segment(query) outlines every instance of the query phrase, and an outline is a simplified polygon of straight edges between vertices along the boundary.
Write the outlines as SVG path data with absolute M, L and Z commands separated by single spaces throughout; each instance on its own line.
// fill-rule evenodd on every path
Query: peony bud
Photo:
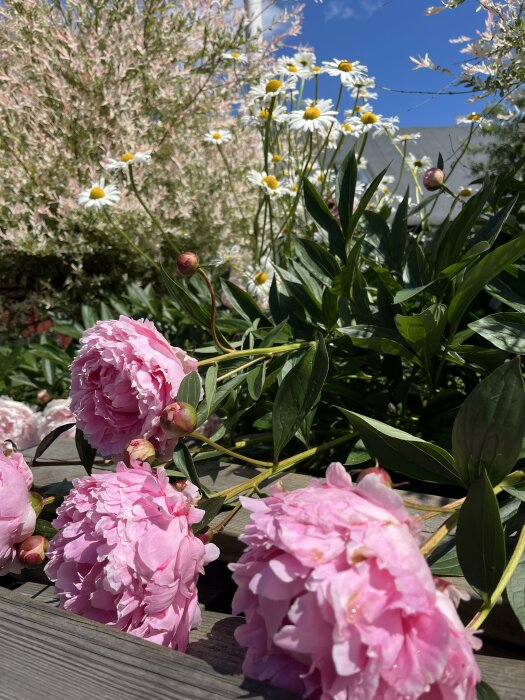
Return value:
M 359 474 L 356 480 L 357 485 L 366 476 L 370 474 L 376 474 L 379 478 L 382 484 L 392 489 L 393 484 L 391 479 L 387 472 L 383 469 L 377 466 L 364 469 Z
M 188 278 L 192 276 L 197 270 L 200 264 L 200 260 L 199 256 L 195 253 L 191 252 L 185 252 L 178 256 L 176 264 L 179 274 L 184 277 Z
M 444 172 L 440 169 L 435 167 L 429 169 L 424 173 L 423 180 L 423 184 L 426 189 L 430 191 L 437 190 L 441 188 L 445 180 L 445 176 Z
M 128 467 L 132 459 L 133 460 L 139 463 L 147 462 L 152 465 L 156 458 L 156 452 L 152 443 L 145 439 L 138 438 L 131 441 L 126 448 L 123 456 L 123 460 Z
M 186 487 L 187 481 L 187 479 L 182 478 L 177 480 L 172 484 L 174 487 L 178 492 L 183 492 Z
M 45 389 L 41 389 L 37 394 L 37 400 L 42 403 L 46 403 L 50 400 L 50 396 L 49 392 Z
M 197 425 L 197 415 L 194 407 L 189 404 L 182 402 L 174 402 L 163 409 L 160 419 L 160 424 L 163 430 L 171 437 L 178 437 L 189 434 L 194 431 Z
M 11 457 L 13 453 L 14 453 L 16 448 L 14 444 L 11 440 L 8 439 L 3 442 L 2 447 L 2 451 L 5 457 Z
M 43 497 L 38 493 L 30 490 L 29 494 L 29 500 L 33 509 L 38 517 L 42 511 L 44 507 L 44 501 Z
M 20 544 L 17 554 L 20 561 L 24 566 L 31 567 L 35 567 L 44 563 L 45 559 L 45 554 L 49 547 L 49 543 L 47 539 L 40 535 L 34 535 L 29 537 Z

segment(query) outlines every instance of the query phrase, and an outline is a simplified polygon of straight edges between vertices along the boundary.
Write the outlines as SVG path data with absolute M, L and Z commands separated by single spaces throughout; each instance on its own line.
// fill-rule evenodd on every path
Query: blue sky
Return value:
M 484 20 L 484 14 L 474 12 L 479 3 L 469 0 L 457 9 L 430 16 L 423 14 L 426 7 L 439 4 L 439 0 L 324 0 L 323 4 L 316 4 L 311 0 L 307 0 L 304 15 L 303 33 L 299 40 L 315 49 L 319 61 L 336 58 L 359 61 L 368 66 L 370 75 L 376 76 L 376 85 L 399 90 L 465 90 L 448 84 L 453 80 L 448 76 L 428 70 L 413 70 L 409 56 L 424 55 L 427 51 L 434 62 L 459 71 L 460 63 L 466 58 L 459 52 L 460 44 L 449 44 L 449 39 L 462 35 L 473 36 Z M 402 127 L 450 125 L 455 124 L 457 116 L 480 110 L 480 103 L 467 104 L 468 95 L 444 95 L 404 94 L 378 89 L 379 98 L 376 104 L 376 111 L 386 116 L 399 116 Z M 324 77 L 321 89 L 322 96 L 335 97 L 338 85 L 333 78 Z

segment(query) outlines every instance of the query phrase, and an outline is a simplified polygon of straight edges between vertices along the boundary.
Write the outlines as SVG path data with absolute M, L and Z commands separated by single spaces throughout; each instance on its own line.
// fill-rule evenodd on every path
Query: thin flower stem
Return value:
M 206 534 L 207 534 L 211 540 L 217 534 L 232 520 L 241 508 L 242 505 L 239 501 L 234 507 L 219 524 L 214 527 L 209 529 Z M 246 496 L 250 496 L 255 490 L 255 488 L 251 488 L 246 494 Z
M 437 516 L 441 513 L 450 513 L 453 509 L 449 506 L 442 507 L 436 506 L 427 506 L 411 501 L 407 499 L 404 499 L 404 503 L 406 507 L 414 510 L 418 510 L 433 514 L 429 517 Z
M 421 553 L 426 557 L 433 551 L 446 536 L 452 530 L 456 527 L 459 516 L 459 510 L 453 513 L 431 537 L 426 540 L 420 549 Z
M 199 367 L 213 364 L 227 360 L 254 355 L 271 355 L 286 352 L 291 352 L 300 349 L 310 347 L 316 344 L 316 341 L 305 341 L 278 346 L 263 348 L 256 348 L 240 350 L 230 350 L 227 355 L 220 355 L 205 359 L 198 362 Z
M 362 157 L 366 144 L 368 138 L 368 134 L 369 132 L 368 131 L 363 134 L 363 136 L 360 148 L 356 159 L 357 163 L 358 165 Z
M 133 167 L 129 166 L 130 183 L 131 187 L 138 201 L 149 217 L 154 225 L 165 239 L 176 254 L 180 255 L 181 251 L 169 235 L 164 229 L 160 222 L 153 212 L 149 208 L 140 193 L 136 185 L 133 172 Z
M 252 488 L 255 488 L 267 479 L 294 466 L 300 462 L 330 449 L 351 439 L 355 438 L 356 433 L 351 432 L 346 435 L 314 448 L 307 450 L 273 465 L 268 469 L 242 484 L 220 491 L 213 495 L 216 497 L 223 496 L 228 500 L 237 496 Z
M 525 526 L 523 526 L 517 543 L 513 553 L 506 567 L 498 584 L 488 599 L 474 616 L 467 626 L 468 629 L 474 630 L 478 629 L 492 610 L 505 589 L 518 565 L 525 550 Z
M 244 212 L 242 204 L 235 189 L 234 181 L 233 176 L 230 165 L 223 151 L 222 146 L 218 143 L 218 149 L 221 157 L 225 165 L 230 185 L 234 199 L 241 215 L 242 220 L 245 225 L 249 227 L 249 225 L 244 215 Z
M 258 357 L 233 369 L 221 376 L 217 378 L 217 382 L 220 382 L 249 367 L 266 359 L 266 355 L 262 357 Z
M 266 120 L 264 134 L 264 161 L 265 171 L 268 175 L 268 162 L 269 146 L 269 142 L 270 124 L 275 104 L 276 97 L 272 97 L 270 103 L 268 111 L 268 116 Z
M 214 449 L 227 455 L 258 467 L 269 467 L 273 469 L 275 465 L 271 462 L 262 461 L 251 458 L 229 449 L 213 441 L 201 434 L 196 432 L 191 432 L 188 437 L 198 440 L 207 444 L 214 448 Z M 216 497 L 218 494 L 214 494 Z
M 132 239 L 126 234 L 124 230 L 117 226 L 108 212 L 106 207 L 104 207 L 103 212 L 111 226 L 121 237 L 123 237 L 132 248 L 151 265 L 161 273 L 161 267 L 146 253 L 138 246 L 134 243 Z
M 199 275 L 204 281 L 209 291 L 211 299 L 211 308 L 210 329 L 214 343 L 217 347 L 225 353 L 229 353 L 233 352 L 233 349 L 222 344 L 217 335 L 216 328 L 216 299 L 214 290 L 208 277 L 202 268 L 200 266 L 197 271 Z

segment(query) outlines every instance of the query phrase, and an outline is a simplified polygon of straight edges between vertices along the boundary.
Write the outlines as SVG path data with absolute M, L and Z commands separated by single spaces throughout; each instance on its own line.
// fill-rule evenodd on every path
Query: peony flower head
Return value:
M 181 381 L 189 373 L 197 370 L 197 361 L 179 348 L 171 346 L 150 321 L 145 320 L 137 321 L 121 315 L 119 320 L 100 321 L 84 333 L 80 341 L 81 347 L 72 365 L 71 408 L 77 419 L 77 424 L 91 445 L 105 456 L 121 454 L 131 440 L 141 437 L 150 440 L 156 449 L 161 460 L 176 445 L 176 439 L 169 438 L 160 427 L 160 415 L 165 406 L 175 401 Z
M 200 622 L 200 613 L 197 598 L 196 581 L 205 564 L 217 557 L 219 552 L 214 544 L 205 544 L 193 533 L 191 526 L 202 519 L 204 512 L 194 506 L 200 492 L 188 481 L 182 490 L 175 489 L 169 482 L 164 470 L 160 469 L 155 473 L 148 464 L 132 463 L 131 469 L 119 462 L 115 472 L 101 473 L 75 480 L 74 486 L 58 510 L 53 524 L 59 531 L 51 542 L 45 572 L 54 583 L 62 608 L 150 641 L 184 651 L 187 645 L 190 629 Z
M 233 601 L 233 613 L 246 613 L 246 623 L 235 632 L 239 643 L 248 648 L 243 670 L 247 676 L 265 680 L 306 697 L 329 699 L 387 700 L 460 698 L 474 700 L 480 675 L 472 651 L 474 640 L 462 625 L 447 591 L 438 590 L 416 540 L 417 521 L 408 514 L 398 493 L 383 485 L 375 473 L 365 476 L 356 487 L 342 465 L 331 464 L 324 482 L 314 480 L 306 487 L 289 493 L 274 487 L 271 497 L 258 500 L 243 498 L 243 505 L 252 513 L 241 539 L 247 546 L 238 563 L 231 565 L 238 588 Z
M 38 429 L 39 442 L 47 435 L 60 426 L 70 423 L 75 423 L 75 416 L 71 410 L 70 403 L 70 399 L 56 399 L 49 402 L 39 416 Z M 75 439 L 75 429 L 74 426 L 60 436 L 70 439 Z
M 0 396 L 0 443 L 9 440 L 16 445 L 17 449 L 23 450 L 38 443 L 38 420 L 36 412 L 30 407 L 22 402 L 16 401 L 6 396 Z
M 0 451 L 0 576 L 10 573 L 20 573 L 21 565 L 16 556 L 16 545 L 24 540 L 32 534 L 35 526 L 36 514 L 30 502 L 28 490 L 32 483 L 32 474 L 23 457 L 20 453 L 13 453 L 9 458 Z

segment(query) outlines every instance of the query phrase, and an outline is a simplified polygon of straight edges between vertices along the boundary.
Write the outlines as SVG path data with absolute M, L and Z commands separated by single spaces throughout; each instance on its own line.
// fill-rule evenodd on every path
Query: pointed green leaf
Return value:
M 91 475 L 92 469 L 97 451 L 92 447 L 84 436 L 83 431 L 77 427 L 75 434 L 75 443 L 80 460 L 88 475 Z
M 269 320 L 252 296 L 230 281 L 221 277 L 221 284 L 223 292 L 231 304 L 243 318 L 251 322 L 258 320 L 262 322 L 266 325 L 270 324 Z
M 525 551 L 521 557 L 515 570 L 506 588 L 507 597 L 512 608 L 521 625 L 525 630 Z
M 485 317 L 469 324 L 470 328 L 483 337 L 499 349 L 516 354 L 525 354 L 525 314 L 509 312 L 510 313 L 500 313 Z
M 186 375 L 181 382 L 177 392 L 176 400 L 187 403 L 196 408 L 200 400 L 202 391 L 202 383 L 198 372 L 194 371 Z
M 328 207 L 314 185 L 304 178 L 303 185 L 306 209 L 322 230 L 326 231 L 328 235 L 330 251 L 334 254 L 339 255 L 344 261 L 345 257 L 345 247 L 343 234 L 339 225 L 331 213 Z
M 207 410 L 209 415 L 212 404 L 216 391 L 217 385 L 218 365 L 216 364 L 210 366 L 207 371 L 205 379 L 205 398 Z
M 193 525 L 192 529 L 194 533 L 200 532 L 207 527 L 220 512 L 225 501 L 225 497 L 214 497 L 212 498 L 202 499 L 197 506 L 204 511 L 204 517 L 200 522 Z
M 396 315 L 394 319 L 397 328 L 400 334 L 427 366 L 434 355 L 439 349 L 444 329 L 446 325 L 446 306 L 439 304 L 433 304 L 419 314 L 415 314 L 410 316 Z
M 477 700 L 500 700 L 500 697 L 494 689 L 484 681 L 480 681 L 476 686 Z
M 49 447 L 60 435 L 75 426 L 75 423 L 68 423 L 54 429 L 41 440 L 35 452 L 34 456 L 32 460 L 32 465 L 35 466 L 38 459 Z
M 389 329 L 376 326 L 363 324 L 337 329 L 338 332 L 350 338 L 353 345 L 385 354 L 398 355 L 414 361 L 417 359 L 409 348 L 404 345 L 402 337 Z

